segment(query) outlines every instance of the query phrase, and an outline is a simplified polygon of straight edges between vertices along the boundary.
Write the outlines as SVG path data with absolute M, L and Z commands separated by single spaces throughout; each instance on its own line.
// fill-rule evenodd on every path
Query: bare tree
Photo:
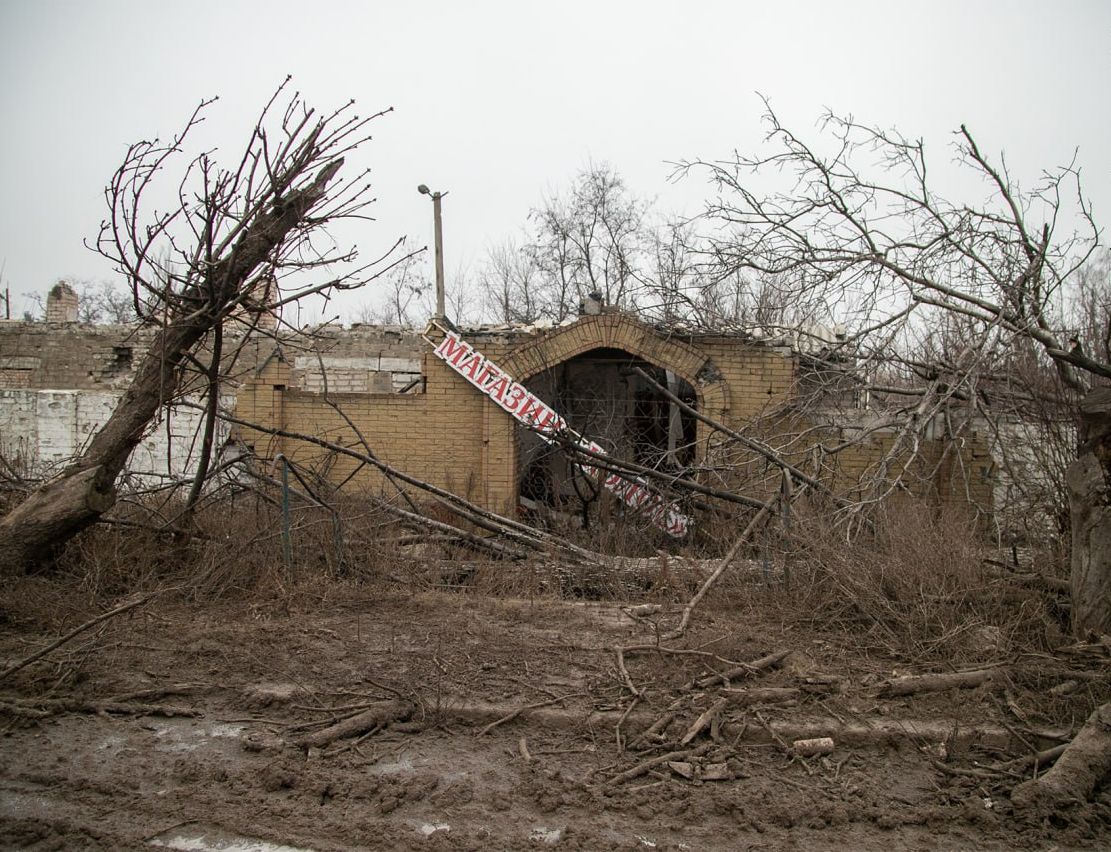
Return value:
M 417 254 L 413 254 L 394 266 L 383 278 L 386 292 L 386 301 L 377 314 L 378 321 L 384 324 L 411 327 L 426 315 L 423 310 L 422 299 L 432 288 L 425 268 L 421 265 Z
M 137 317 L 132 296 L 128 289 L 117 282 L 104 280 L 98 282 L 82 281 L 77 283 L 78 303 L 78 321 L 84 323 L 104 323 L 124 325 L 135 322 Z
M 158 333 L 138 366 L 134 380 L 107 421 L 78 458 L 58 478 L 42 486 L 0 521 L 0 570 L 20 570 L 50 555 L 54 548 L 97 519 L 116 502 L 115 482 L 158 411 L 188 389 L 206 396 L 205 430 L 196 485 L 202 482 L 207 471 L 223 366 L 237 360 L 239 346 L 282 306 L 309 295 L 359 286 L 397 263 L 392 253 L 361 266 L 354 251 L 337 249 L 326 228 L 339 220 L 359 218 L 369 200 L 366 171 L 346 181 L 338 176 L 346 155 L 368 139 L 368 124 L 381 113 L 367 117 L 356 116 L 352 102 L 331 113 L 319 113 L 287 89 L 288 79 L 264 107 L 240 158 L 223 167 L 207 152 L 190 158 L 185 143 L 213 102 L 201 102 L 180 133 L 168 142 L 146 141 L 131 145 L 105 192 L 109 213 L 93 246 L 128 280 L 133 311 L 144 321 L 158 326 Z M 179 162 L 184 165 L 172 183 L 177 201 L 166 210 L 158 193 Z
M 509 325 L 534 323 L 542 317 L 541 275 L 536 252 L 526 247 L 520 247 L 514 239 L 508 239 L 489 251 L 480 278 L 484 313 L 496 322 Z
M 1032 189 L 1022 190 L 1007 170 L 1005 160 L 987 157 L 964 126 L 956 134 L 957 160 L 968 178 L 987 188 L 987 197 L 974 203 L 951 202 L 937 194 L 929 180 L 923 143 L 827 114 L 815 146 L 785 128 L 769 108 L 771 154 L 755 158 L 737 154 L 725 161 L 686 163 L 685 168 L 707 171 L 718 191 L 708 208 L 710 266 L 718 278 L 741 272 L 771 276 L 785 299 L 822 300 L 836 308 L 847 333 L 837 348 L 860 364 L 894 363 L 914 387 L 887 389 L 914 394 L 899 428 L 908 439 L 917 435 L 955 400 L 990 406 L 1005 353 L 1027 352 L 1056 376 L 1055 394 L 1067 400 L 1075 417 L 1081 413 L 1081 397 L 1111 377 L 1111 365 L 1105 356 L 1084 347 L 1061 321 L 1063 298 L 1097 248 L 1099 233 L 1080 189 L 1078 170 L 1073 163 L 1042 174 Z M 1105 403 L 1098 392 L 1084 409 L 1088 439 L 1069 471 L 1072 529 L 1072 578 L 1075 629 L 1111 629 L 1111 546 L 1111 443 L 1096 423 Z M 788 191 L 767 193 L 756 188 L 771 174 L 788 183 Z M 926 333 L 934 335 L 935 350 L 917 358 L 912 344 Z M 1077 231 L 1064 227 L 1065 222 L 1078 222 Z
M 606 304 L 634 308 L 633 296 L 641 285 L 649 240 L 645 220 L 649 205 L 631 195 L 621 177 L 609 165 L 591 165 L 579 174 L 567 192 L 554 194 L 530 212 L 525 234 L 519 245 L 511 239 L 491 251 L 479 277 L 484 313 L 500 322 L 527 323 L 542 319 L 558 322 L 575 315 L 580 303 L 593 293 Z
M 1111 251 L 1104 247 L 1089 263 L 1080 268 L 1071 288 L 1065 310 L 1064 323 L 1075 331 L 1077 344 L 1093 358 L 1105 362 L 1111 362 Z

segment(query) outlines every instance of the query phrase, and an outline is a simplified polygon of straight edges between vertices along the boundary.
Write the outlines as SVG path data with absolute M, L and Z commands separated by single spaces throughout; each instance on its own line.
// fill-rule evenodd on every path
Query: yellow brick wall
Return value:
M 619 348 L 675 372 L 696 388 L 700 410 L 739 431 L 764 418 L 760 429 L 795 433 L 811 424 L 767 419 L 792 399 L 799 364 L 790 351 L 722 336 L 679 337 L 663 335 L 620 314 L 604 314 L 536 334 L 480 332 L 466 337 L 476 348 L 521 382 L 576 355 L 601 347 Z M 465 496 L 494 511 L 512 513 L 516 506 L 517 444 L 515 421 L 430 352 L 430 345 L 423 354 L 424 394 L 332 394 L 331 399 L 343 408 L 379 458 L 410 475 Z M 239 393 L 237 413 L 243 419 L 350 445 L 357 441 L 354 431 L 318 394 L 291 389 L 289 366 L 274 359 Z M 987 448 L 972 438 L 940 465 L 936 446 L 928 447 L 915 469 L 937 474 L 920 488 L 940 500 L 971 500 L 988 508 L 991 502 L 991 481 L 980 476 Z M 823 462 L 824 478 L 839 492 L 849 493 L 864 473 L 871 470 L 889 447 L 894 436 L 877 434 Z M 265 458 L 281 453 L 306 464 L 323 465 L 327 452 L 302 442 L 275 439 L 244 428 L 240 434 Z M 722 451 L 738 466 L 735 479 L 759 494 L 778 488 L 778 473 L 754 454 L 741 455 L 734 446 Z M 393 486 L 367 466 L 351 478 L 351 487 L 393 493 Z M 699 460 L 713 462 L 723 439 L 699 423 Z M 328 473 L 333 482 L 346 479 L 359 464 L 351 458 L 339 458 Z M 814 459 L 798 455 L 789 459 L 809 472 Z M 971 472 L 969 494 L 960 483 L 963 472 Z

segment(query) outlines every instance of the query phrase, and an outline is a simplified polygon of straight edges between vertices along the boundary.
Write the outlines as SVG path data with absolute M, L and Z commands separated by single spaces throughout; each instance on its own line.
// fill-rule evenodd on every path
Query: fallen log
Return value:
M 1111 771 L 1111 701 L 1095 709 L 1078 734 L 1066 747 L 1052 768 L 1039 778 L 1021 783 L 1012 791 L 1011 800 L 1016 808 L 1049 811 L 1068 804 L 1086 801 L 1102 778 Z
M 948 742 L 964 746 L 975 744 L 1013 750 L 1025 747 L 1024 740 L 1043 740 L 1047 742 L 1059 742 L 1069 737 L 1068 731 L 1045 729 L 1025 731 L 1022 739 L 1006 727 L 986 724 L 966 725 L 952 719 L 914 719 L 868 718 L 851 724 L 824 717 L 768 722 L 770 730 L 784 741 L 830 737 L 844 746 L 882 746 L 906 739 L 931 742 Z M 539 728 L 567 731 L 609 733 L 622 718 L 630 728 L 641 724 L 646 732 L 662 720 L 657 714 L 637 711 L 627 715 L 622 710 L 570 709 L 543 707 L 520 713 L 522 719 Z M 448 717 L 473 724 L 487 724 L 521 708 L 510 706 L 458 701 L 448 703 L 443 712 Z M 740 742 L 770 742 L 772 737 L 760 726 L 750 726 L 740 732 Z M 641 737 L 630 737 L 630 742 L 635 743 Z
M 767 687 L 763 688 L 733 689 L 724 689 L 723 693 L 728 699 L 730 706 L 748 706 L 758 704 L 780 703 L 797 699 L 801 697 L 803 693 L 799 688 L 777 687 Z
M 880 684 L 876 695 L 882 697 L 899 697 L 958 688 L 973 688 L 991 681 L 998 672 L 998 668 L 989 668 L 969 671 L 938 674 L 904 676 L 891 679 Z
M 721 673 L 703 677 L 695 682 L 699 688 L 706 688 L 717 683 L 725 685 L 731 680 L 751 675 L 777 666 L 792 652 L 788 650 L 781 650 L 765 656 L 749 663 L 745 663 Z
M 322 748 L 337 740 L 357 736 L 378 727 L 397 721 L 406 721 L 412 714 L 415 708 L 409 702 L 397 700 L 379 702 L 371 708 L 323 729 L 298 739 L 295 743 L 302 748 Z
M 108 700 L 117 703 L 143 701 L 170 696 L 181 696 L 194 695 L 218 689 L 215 685 L 203 683 L 184 683 L 163 687 L 159 687 L 111 696 Z
M 785 740 L 814 739 L 828 737 L 843 745 L 874 746 L 896 743 L 904 739 L 932 742 L 947 742 L 964 745 L 978 744 L 1001 749 L 1016 748 L 1022 744 L 1013 731 L 1001 726 L 989 725 L 963 725 L 954 720 L 938 719 L 924 720 L 877 718 L 855 723 L 844 723 L 826 719 L 770 722 L 769 727 L 775 735 Z M 1031 736 L 1041 739 L 1058 740 L 1068 735 L 1056 730 L 1029 731 Z M 744 739 L 759 739 L 760 729 L 753 727 Z

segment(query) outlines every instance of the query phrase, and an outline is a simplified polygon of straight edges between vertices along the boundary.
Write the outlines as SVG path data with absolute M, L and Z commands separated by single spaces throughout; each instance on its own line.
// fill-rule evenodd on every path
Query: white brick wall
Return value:
M 0 452 L 8 461 L 22 469 L 33 462 L 37 457 L 38 450 L 36 405 L 37 399 L 35 392 L 24 390 L 0 390 Z
M 12 389 L 0 391 L 0 450 L 6 458 L 30 465 L 29 472 L 39 475 L 49 475 L 82 451 L 100 426 L 108 419 L 120 397 L 117 393 L 97 391 Z M 200 442 L 203 413 L 191 408 L 179 408 L 153 423 L 144 439 L 131 456 L 128 467 L 132 474 L 131 484 L 138 486 L 161 481 L 166 477 L 181 478 L 189 476 L 194 471 Z M 218 450 L 226 442 L 228 426 L 218 420 L 215 444 Z M 221 400 L 226 407 L 234 406 L 234 396 Z

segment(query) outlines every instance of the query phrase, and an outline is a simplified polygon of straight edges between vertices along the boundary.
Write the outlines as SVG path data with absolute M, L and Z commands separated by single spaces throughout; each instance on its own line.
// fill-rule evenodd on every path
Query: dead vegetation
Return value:
M 0 716 L 16 746 L 36 730 L 63 730 L 75 714 L 139 737 L 144 719 L 234 720 L 242 749 L 217 761 L 269 817 L 253 826 L 216 807 L 203 819 L 250 838 L 264 825 L 282 843 L 344 837 L 304 812 L 282 810 L 281 802 L 318 784 L 342 790 L 393 754 L 469 754 L 520 777 L 516 793 L 476 781 L 470 806 L 373 799 L 383 821 L 396 811 L 451 824 L 464 845 L 482 840 L 477 827 L 498 800 L 525 821 L 548 814 L 571 826 L 598 812 L 628 837 L 638 832 L 639 814 L 666 814 L 675 802 L 701 803 L 674 822 L 679 839 L 693 815 L 712 827 L 735 808 L 784 841 L 818 829 L 871 844 L 869 831 L 946 824 L 954 842 L 1011 844 L 1021 835 L 1098 847 L 1111 826 L 1111 804 L 1098 759 L 1079 757 L 1092 784 L 1059 787 L 1047 772 L 1077 735 L 1082 755 L 1102 749 L 1095 707 L 1111 699 L 1111 648 L 1105 640 L 1071 641 L 1051 592 L 1002 577 L 976 545 L 966 518 L 907 499 L 877 515 L 870 534 L 847 544 L 820 512 L 798 505 L 790 535 L 747 537 L 680 631 L 683 616 L 720 562 L 709 555 L 625 560 L 625 571 L 569 566 L 564 554 L 515 561 L 481 558 L 460 539 L 414 535 L 392 516 L 355 501 L 343 507 L 340 534 L 329 511 L 303 504 L 291 515 L 292 562 L 285 561 L 281 507 L 248 493 L 203 524 L 206 535 L 189 538 L 126 524 L 94 527 L 71 543 L 56 571 L 23 577 L 3 589 Z M 174 812 L 147 809 L 144 826 L 198 818 L 207 806 L 181 791 Z M 1 783 L 15 791 L 44 776 L 10 768 Z M 886 796 L 893 772 L 918 778 L 914 789 Z M 783 803 L 770 822 L 756 815 L 768 795 Z M 586 844 L 612 842 L 615 835 L 580 828 Z M 704 834 L 704 848 L 728 848 Z M 328 794 L 354 804 L 352 791 Z M 120 771 L 148 772 L 123 760 Z M 112 845 L 132 829 L 118 827 Z

